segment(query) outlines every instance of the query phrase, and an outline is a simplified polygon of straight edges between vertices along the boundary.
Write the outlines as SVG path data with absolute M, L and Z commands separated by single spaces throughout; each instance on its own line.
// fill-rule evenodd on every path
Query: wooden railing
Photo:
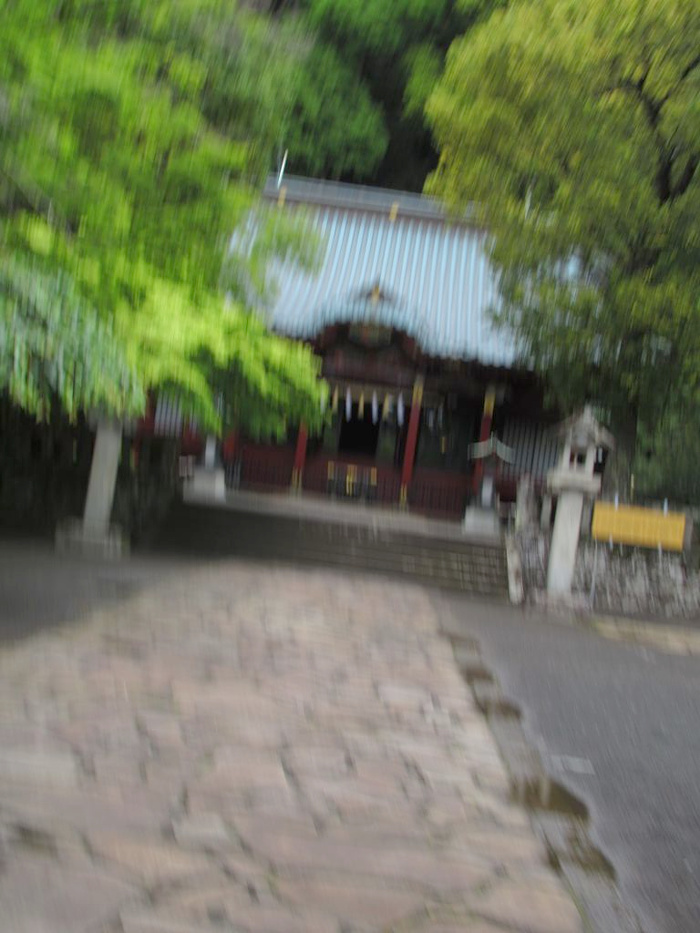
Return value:
M 428 514 L 449 517 L 458 517 L 463 514 L 471 491 L 471 477 L 463 473 L 417 468 L 408 490 L 408 503 L 411 508 Z
M 400 470 L 392 465 L 377 463 L 371 459 L 352 458 L 315 454 L 307 459 L 302 480 L 302 487 L 305 492 L 342 499 L 364 501 L 387 505 L 398 505 L 400 496 Z M 457 518 L 462 517 L 471 489 L 470 475 L 433 469 L 417 468 L 408 489 L 408 505 L 413 510 L 438 517 Z M 245 443 L 242 447 L 240 457 L 240 483 L 242 488 L 255 490 L 290 489 L 295 451 L 290 447 L 275 447 Z
M 290 447 L 278 447 L 244 443 L 240 453 L 240 483 L 243 488 L 264 490 L 275 489 L 288 489 L 290 485 L 294 458 L 294 450 Z
M 309 492 L 330 495 L 337 498 L 358 499 L 383 503 L 397 503 L 399 499 L 400 478 L 398 470 L 391 466 L 376 463 L 370 460 L 354 459 L 355 460 L 325 456 L 315 456 L 307 461 L 303 479 L 303 489 Z

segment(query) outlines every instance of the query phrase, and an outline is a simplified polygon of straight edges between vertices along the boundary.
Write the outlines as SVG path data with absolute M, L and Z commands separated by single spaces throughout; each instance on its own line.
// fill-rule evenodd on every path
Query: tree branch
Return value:
M 674 84 L 661 99 L 661 103 L 664 104 L 670 99 L 673 94 L 680 86 L 692 73 L 696 68 L 700 66 L 700 54 L 697 54 L 682 70 L 678 79 Z
M 671 201 L 685 193 L 693 179 L 700 160 L 700 158 L 696 152 L 689 157 L 684 169 L 675 186 L 671 189 L 669 197 Z
M 648 69 L 637 82 L 627 79 L 622 79 L 612 89 L 626 90 L 634 95 L 641 105 L 646 116 L 649 127 L 659 149 L 658 162 L 655 183 L 657 194 L 661 203 L 673 200 L 685 193 L 693 179 L 700 160 L 700 156 L 696 152 L 690 156 L 680 177 L 674 186 L 672 179 L 676 156 L 668 142 L 662 135 L 659 128 L 662 109 L 674 92 L 691 74 L 700 64 L 700 54 L 694 57 L 682 70 L 678 79 L 662 98 L 655 99 L 644 90 Z

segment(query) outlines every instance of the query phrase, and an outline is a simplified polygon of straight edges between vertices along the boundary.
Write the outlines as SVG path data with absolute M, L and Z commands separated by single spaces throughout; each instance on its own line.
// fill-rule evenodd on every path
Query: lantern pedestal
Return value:
M 601 487 L 601 477 L 594 472 L 598 448 L 610 449 L 614 443 L 611 435 L 597 422 L 588 407 L 579 414 L 567 420 L 561 427 L 559 432 L 564 438 L 563 450 L 558 466 L 548 474 L 548 490 L 558 498 L 547 572 L 547 590 L 550 597 L 561 599 L 570 596 L 580 535 L 584 501 L 589 501 L 599 494 Z

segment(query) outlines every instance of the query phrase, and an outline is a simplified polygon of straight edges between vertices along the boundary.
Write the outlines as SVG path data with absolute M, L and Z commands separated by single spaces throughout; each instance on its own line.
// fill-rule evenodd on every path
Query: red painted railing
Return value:
M 288 489 L 291 482 L 294 454 L 294 449 L 290 447 L 278 447 L 244 442 L 241 446 L 240 456 L 241 464 L 241 484 L 244 488 L 253 490 Z
M 335 456 L 317 453 L 308 456 L 303 473 L 302 485 L 305 492 L 321 495 L 331 495 L 349 499 L 357 498 L 388 505 L 398 505 L 400 493 L 400 470 L 392 465 L 378 464 L 370 458 Z M 408 505 L 411 510 L 438 517 L 449 518 L 461 518 L 472 491 L 470 474 L 417 467 L 408 489 Z M 294 448 L 269 446 L 245 441 L 240 449 L 241 487 L 253 490 L 286 490 L 290 488 L 294 458 Z M 497 487 L 502 498 L 507 501 L 515 496 L 515 483 L 513 479 L 498 478 Z
M 390 465 L 380 464 L 369 458 L 322 455 L 317 454 L 307 459 L 303 479 L 303 489 L 309 492 L 335 495 L 346 498 L 362 498 L 386 504 L 399 503 L 400 475 L 399 470 Z
M 410 508 L 429 514 L 440 515 L 447 517 L 458 517 L 463 514 L 471 489 L 471 477 L 466 474 L 423 468 L 416 468 L 412 481 L 408 489 L 408 503 Z

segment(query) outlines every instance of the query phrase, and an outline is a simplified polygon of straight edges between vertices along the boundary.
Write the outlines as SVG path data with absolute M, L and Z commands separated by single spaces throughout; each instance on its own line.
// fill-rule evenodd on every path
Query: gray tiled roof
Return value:
M 286 265 L 278 271 L 276 296 L 270 313 L 272 326 L 278 331 L 299 338 L 315 336 L 327 323 L 370 321 L 400 328 L 416 338 L 430 355 L 471 360 L 493 365 L 510 365 L 516 356 L 512 338 L 492 326 L 487 310 L 497 299 L 496 282 L 485 252 L 485 232 L 470 224 L 451 222 L 437 202 L 418 195 L 344 184 L 287 177 L 283 180 L 285 210 L 303 203 L 326 246 L 320 271 L 312 274 Z M 278 199 L 276 180 L 269 180 L 265 193 L 269 199 Z M 377 285 L 382 299 L 373 301 L 370 294 Z

